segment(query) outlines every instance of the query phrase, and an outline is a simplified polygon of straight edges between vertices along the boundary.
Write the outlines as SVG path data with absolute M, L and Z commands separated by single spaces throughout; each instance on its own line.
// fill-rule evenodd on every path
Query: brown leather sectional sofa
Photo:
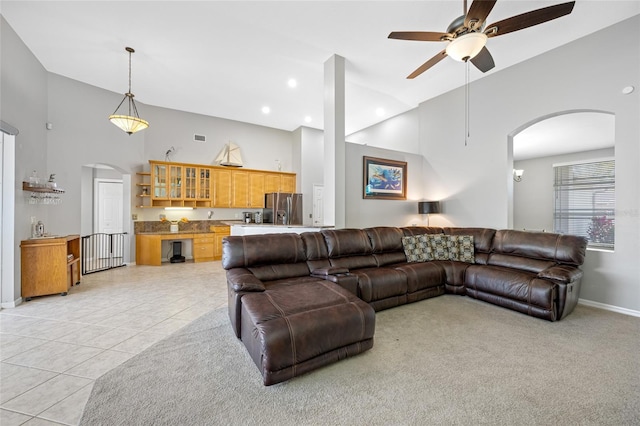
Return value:
M 578 301 L 582 272 L 579 267 L 584 261 L 587 241 L 583 237 L 546 233 L 476 228 L 375 227 L 366 229 L 328 229 L 317 232 L 299 234 L 275 234 L 226 237 L 223 241 L 223 266 L 227 271 L 230 320 L 237 337 L 242 340 L 262 374 L 265 385 L 277 383 L 338 360 L 372 348 L 376 311 L 448 293 L 468 296 L 550 321 L 562 319 L 573 310 Z M 456 260 L 435 260 L 424 262 L 407 262 L 402 238 L 423 234 L 473 236 L 473 262 Z

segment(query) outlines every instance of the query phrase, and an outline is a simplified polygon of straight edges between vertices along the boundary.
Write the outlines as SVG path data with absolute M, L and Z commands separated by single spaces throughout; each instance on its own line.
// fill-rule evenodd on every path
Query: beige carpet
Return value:
M 519 425 L 592 424 L 627 425 L 640 424 L 640 319 L 579 305 L 567 319 L 554 323 L 533 318 L 465 297 L 446 295 L 378 313 L 374 347 L 368 352 L 275 386 L 264 387 L 257 369 L 241 343 L 233 335 L 225 309 L 214 310 L 97 380 L 81 423 L 85 425 L 359 425 L 490 424 Z

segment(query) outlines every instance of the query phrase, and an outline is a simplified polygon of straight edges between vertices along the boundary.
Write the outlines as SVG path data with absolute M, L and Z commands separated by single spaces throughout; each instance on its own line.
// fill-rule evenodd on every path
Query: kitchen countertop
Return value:
M 145 232 L 140 232 L 135 235 L 171 235 L 182 234 L 180 235 L 189 234 L 212 234 L 216 232 L 212 231 L 200 231 L 180 230 L 176 232 L 167 231 Z
M 250 223 L 239 222 L 235 223 L 229 223 L 230 226 L 254 227 L 282 228 L 322 228 L 320 229 L 327 228 L 333 228 L 333 226 L 319 225 L 321 226 L 315 225 L 286 225 L 267 223 Z

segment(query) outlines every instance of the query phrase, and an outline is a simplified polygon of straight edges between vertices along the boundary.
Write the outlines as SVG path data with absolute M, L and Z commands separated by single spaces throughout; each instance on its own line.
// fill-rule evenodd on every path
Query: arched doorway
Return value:
M 594 110 L 571 110 L 545 115 L 524 124 L 508 136 L 508 150 L 510 170 L 523 170 L 523 176 L 517 180 L 509 172 L 509 227 L 515 229 L 554 231 L 553 208 L 554 202 L 553 193 L 553 165 L 581 162 L 608 157 L 614 157 L 615 141 L 615 116 L 610 112 Z
M 131 175 L 118 167 L 107 164 L 97 163 L 82 165 L 81 180 L 81 235 L 85 236 L 104 231 L 105 224 L 103 214 L 107 205 L 110 217 L 116 216 L 115 221 L 107 226 L 116 226 L 109 232 L 114 232 L 132 234 L 131 223 Z M 125 240 L 123 257 L 125 263 L 131 262 L 131 241 Z M 105 205 L 104 194 L 112 198 L 115 193 L 119 199 L 115 200 L 107 200 Z

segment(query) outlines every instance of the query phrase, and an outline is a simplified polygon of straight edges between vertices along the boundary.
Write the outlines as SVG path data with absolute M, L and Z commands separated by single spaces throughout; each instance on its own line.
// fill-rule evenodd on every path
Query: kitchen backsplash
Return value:
M 181 232 L 207 232 L 210 230 L 210 226 L 226 226 L 233 221 L 210 220 L 196 220 L 184 223 L 182 222 L 178 222 L 179 230 Z M 157 232 L 169 232 L 170 230 L 171 221 L 134 221 L 134 233 Z

